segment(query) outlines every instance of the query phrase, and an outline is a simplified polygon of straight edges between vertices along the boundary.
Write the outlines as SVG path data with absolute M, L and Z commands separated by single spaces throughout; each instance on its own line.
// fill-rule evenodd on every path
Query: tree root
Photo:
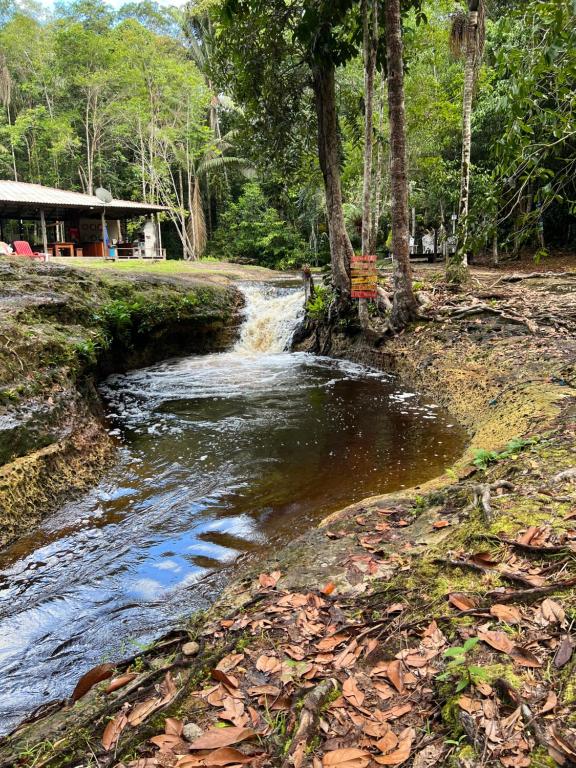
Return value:
M 475 302 L 473 304 L 461 307 L 444 307 L 440 309 L 450 317 L 456 320 L 463 319 L 469 316 L 484 314 L 492 314 L 498 316 L 507 321 L 514 324 L 524 325 L 528 329 L 530 333 L 535 334 L 538 330 L 538 325 L 532 320 L 517 314 L 513 314 L 481 302 Z
M 286 758 L 282 764 L 282 768 L 292 768 L 296 766 L 302 766 L 306 749 L 314 735 L 319 721 L 321 709 L 326 703 L 329 697 L 337 688 L 336 680 L 326 679 L 312 689 L 304 698 L 299 722 L 291 742 Z
M 553 545 L 542 547 L 534 546 L 503 537 L 497 536 L 490 536 L 482 535 L 481 538 L 483 538 L 501 543 L 527 553 L 543 557 L 547 555 L 560 554 L 571 554 L 572 550 L 565 545 Z
M 529 587 L 528 592 L 532 587 L 532 582 L 527 578 L 520 574 L 509 571 L 502 571 L 489 568 L 480 565 L 470 560 L 455 560 L 436 558 L 433 562 L 439 564 L 448 565 L 452 567 L 458 567 L 476 571 L 484 574 L 495 574 L 501 578 L 514 583 Z M 487 596 L 492 597 L 500 593 L 490 592 Z M 555 590 L 552 586 L 551 591 Z
M 551 486 L 557 484 L 569 479 L 576 479 L 576 468 L 571 468 L 562 471 L 553 476 L 550 482 Z
M 510 491 L 514 491 L 514 485 L 508 481 L 501 480 L 491 484 L 478 484 L 473 487 L 474 497 L 471 505 L 472 509 L 480 506 L 483 512 L 486 523 L 492 522 L 493 510 L 491 504 L 491 496 L 492 492 L 502 488 Z
M 377 306 L 379 310 L 385 313 L 391 313 L 393 307 L 393 303 L 390 294 L 383 289 L 382 287 L 378 286 L 377 289 Z
M 576 578 L 558 582 L 554 584 L 538 587 L 534 587 L 523 590 L 505 593 L 497 591 L 491 591 L 486 594 L 487 598 L 496 600 L 500 603 L 510 603 L 522 601 L 531 602 L 549 594 L 576 586 Z
M 515 273 L 508 275 L 502 276 L 493 284 L 489 287 L 492 288 L 502 282 L 506 282 L 510 283 L 519 282 L 528 279 L 547 279 L 561 277 L 576 277 L 576 271 L 553 272 L 549 271 L 547 272 L 535 272 L 523 274 L 521 273 Z

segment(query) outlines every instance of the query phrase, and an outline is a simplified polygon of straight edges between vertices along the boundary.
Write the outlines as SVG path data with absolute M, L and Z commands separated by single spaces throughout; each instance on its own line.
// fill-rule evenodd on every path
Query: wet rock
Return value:
M 193 742 L 203 734 L 203 730 L 195 723 L 186 723 L 183 728 L 183 736 L 185 740 L 189 742 Z
M 182 647 L 182 651 L 185 656 L 194 656 L 198 654 L 200 648 L 198 643 L 194 641 L 186 642 Z

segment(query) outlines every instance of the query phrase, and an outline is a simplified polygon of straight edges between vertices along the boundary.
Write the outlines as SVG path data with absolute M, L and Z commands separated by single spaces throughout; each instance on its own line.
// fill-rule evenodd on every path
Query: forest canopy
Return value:
M 329 254 L 325 191 L 318 155 L 313 75 L 314 61 L 331 56 L 334 62 L 339 165 L 345 226 L 355 250 L 361 247 L 365 94 L 359 2 L 296 2 L 285 5 L 286 17 L 278 17 L 276 3 L 242 3 L 236 0 L 199 0 L 181 8 L 162 7 L 151 0 L 127 3 L 116 10 L 101 0 L 60 1 L 49 11 L 32 1 L 0 0 L 0 177 L 89 192 L 102 185 L 116 196 L 169 204 L 173 209 L 171 225 L 180 237 L 172 239 L 172 254 L 195 258 L 205 253 L 281 267 L 327 263 Z M 554 248 L 573 248 L 576 240 L 576 129 L 573 116 L 576 105 L 576 7 L 571 0 L 485 0 L 484 48 L 475 73 L 471 123 L 470 195 L 466 231 L 471 252 L 513 257 L 526 247 L 540 259 Z M 455 23 L 469 5 L 451 0 L 404 4 L 402 21 L 411 227 L 414 231 L 450 230 L 459 203 L 462 141 L 462 99 L 465 66 L 451 44 Z M 382 255 L 390 245 L 390 126 L 386 107 L 387 77 L 384 56 L 378 55 L 374 91 L 374 214 L 377 220 L 377 252 Z M 313 50 L 308 42 L 330 13 L 330 38 Z M 290 10 L 303 14 L 297 24 Z M 238 43 L 242 34 L 249 52 Z

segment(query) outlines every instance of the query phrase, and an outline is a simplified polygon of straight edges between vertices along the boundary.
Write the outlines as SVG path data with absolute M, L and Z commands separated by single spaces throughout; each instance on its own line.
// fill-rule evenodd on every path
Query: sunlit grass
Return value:
M 181 260 L 164 260 L 160 261 L 131 259 L 114 261 L 95 258 L 73 258 L 61 257 L 50 261 L 75 267 L 122 272 L 141 273 L 167 275 L 207 275 L 240 276 L 245 273 L 252 274 L 261 272 L 263 277 L 268 274 L 272 274 L 271 270 L 256 266 L 246 266 L 223 261 L 210 257 L 192 262 Z

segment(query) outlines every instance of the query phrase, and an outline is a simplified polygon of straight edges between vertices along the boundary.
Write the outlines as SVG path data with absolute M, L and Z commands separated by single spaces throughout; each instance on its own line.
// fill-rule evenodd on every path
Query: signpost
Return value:
M 351 298 L 358 299 L 377 299 L 377 280 L 376 255 L 353 255 L 351 262 Z

